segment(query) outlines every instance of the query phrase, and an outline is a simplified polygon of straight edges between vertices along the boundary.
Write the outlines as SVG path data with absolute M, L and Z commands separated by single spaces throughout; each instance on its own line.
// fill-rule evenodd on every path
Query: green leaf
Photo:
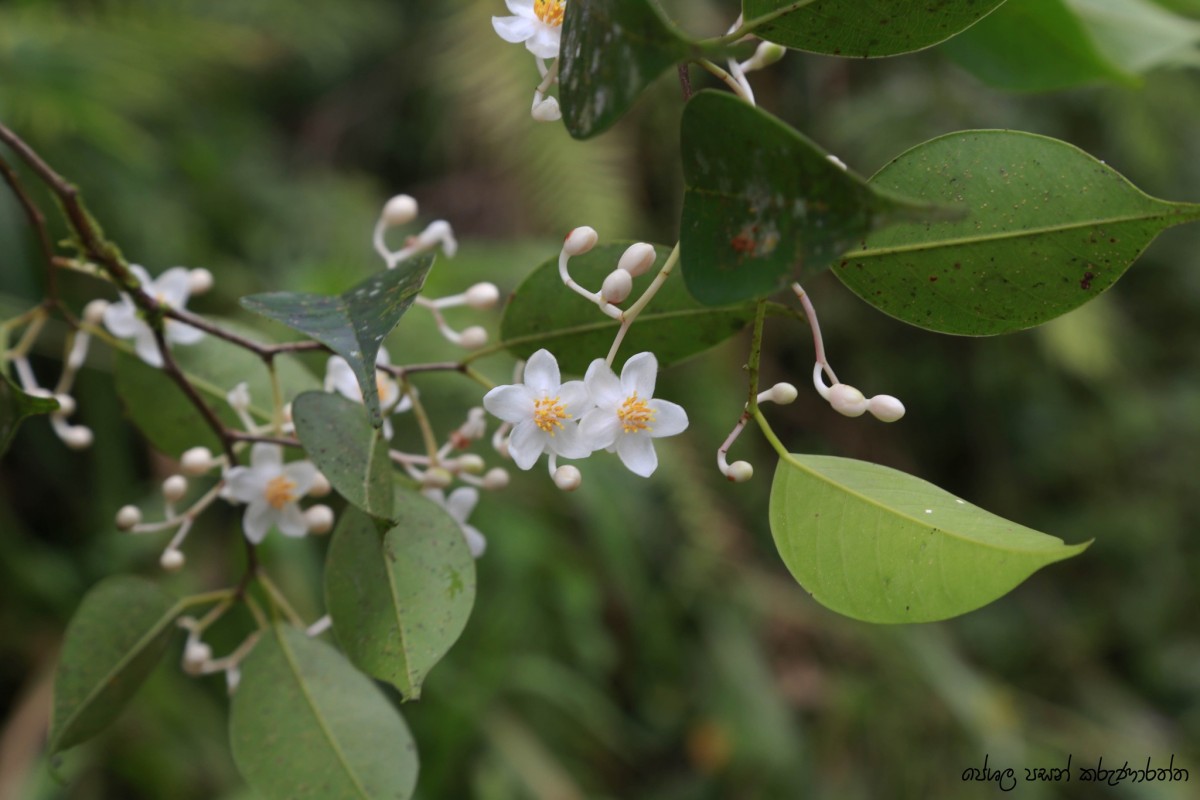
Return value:
M 326 601 L 337 638 L 348 657 L 361 669 L 396 686 L 407 699 L 416 699 L 427 673 L 442 658 L 463 631 L 475 599 L 475 567 L 459 524 L 440 506 L 414 491 L 399 491 L 395 525 L 383 535 L 370 518 L 350 508 L 343 514 L 329 548 L 325 575 Z
M 158 368 L 151 367 L 127 352 L 117 352 L 115 369 L 117 390 L 130 419 L 160 452 L 176 457 L 192 446 L 205 446 L 215 451 L 220 449 L 220 442 L 178 386 Z M 270 420 L 273 395 L 268 371 L 260 358 L 247 350 L 212 336 L 207 336 L 196 344 L 174 349 L 173 354 L 182 371 L 226 425 L 237 428 L 242 425 L 227 404 L 226 396 L 239 382 L 246 382 L 252 398 L 251 414 L 259 420 Z M 298 359 L 289 355 L 279 355 L 273 359 L 285 400 L 300 392 L 320 388 L 320 383 Z M 228 320 L 213 320 L 224 328 L 252 339 L 262 339 L 251 329 Z
M 1123 72 L 1100 52 L 1085 26 L 1064 0 L 1009 0 L 1003 6 L 968 30 L 944 44 L 944 49 L 955 61 L 989 85 L 1008 90 L 1031 91 L 1053 90 L 1101 81 L 1130 82 L 1132 77 Z
M 903 226 L 870 235 L 861 249 L 844 254 L 835 274 L 856 294 L 879 309 L 913 325 L 941 332 L 968 335 L 993 335 L 1035 326 L 1076 308 L 1110 287 L 1158 233 L 1169 227 L 1200 218 L 1200 205 L 1167 202 L 1148 197 L 1109 167 L 1067 143 L 1045 137 L 1010 131 L 965 131 L 930 140 L 901 155 L 873 177 L 872 184 L 934 202 L 962 202 L 972 210 L 965 221 Z
M 308 455 L 339 493 L 349 502 L 377 518 L 390 518 L 393 506 L 392 471 L 386 442 L 381 433 L 369 424 L 364 406 L 337 394 L 315 391 L 302 394 L 295 399 L 292 410 L 296 433 Z
M 49 752 L 53 754 L 76 745 L 94 736 L 114 721 L 163 656 L 175 631 L 173 622 L 183 607 L 151 582 L 130 576 L 116 576 L 104 580 L 87 593 L 67 629 L 56 675 Z
M 241 299 L 243 307 L 286 325 L 324 344 L 349 363 L 359 383 L 372 425 L 378 429 L 382 424 L 376 377 L 375 360 L 384 339 L 395 327 L 418 294 L 433 263 L 433 255 L 429 254 L 402 262 L 396 268 L 378 273 L 337 297 L 305 293 L 277 292 L 248 296 Z
M 6 374 L 0 376 L 0 456 L 7 450 L 21 423 L 26 417 L 51 413 L 59 408 L 58 402 L 52 398 L 44 398 L 28 394 L 11 381 Z
M 403 800 L 412 796 L 418 773 L 417 751 L 406 723 L 382 691 L 331 647 L 289 626 L 278 624 L 265 631 L 242 667 L 242 679 L 230 705 L 230 738 L 235 763 L 251 788 L 266 800 Z
M 591 137 L 607 129 L 623 115 L 646 87 L 669 67 L 688 58 L 694 51 L 693 45 L 670 25 L 653 5 L 645 0 L 573 0 L 566 4 L 560 49 L 560 99 L 564 123 L 572 136 L 579 139 Z
M 1004 595 L 1041 567 L 1080 553 L 1091 544 L 1065 545 L 1061 540 L 1008 521 L 972 505 L 923 480 L 886 467 L 845 458 L 793 454 L 780 460 L 772 486 L 769 514 L 771 528 L 779 553 L 797 581 L 823 605 L 846 616 L 875 623 L 927 622 L 964 614 Z
M 901 220 L 946 216 L 946 210 L 911 201 L 877 187 L 831 162 L 824 151 L 781 121 L 727 93 L 703 91 L 687 103 L 682 122 L 682 152 L 685 189 L 681 226 L 682 265 L 688 290 L 703 304 L 722 305 L 767 295 L 783 287 L 796 271 L 807 277 L 827 267 L 838 255 L 857 244 L 868 231 Z
M 1200 23 L 1175 14 L 1147 0 L 1067 0 L 1068 5 L 1078 14 L 1101 50 L 1107 58 L 1128 72 L 1142 73 L 1161 66 L 1176 65 L 1200 66 Z
M 527 358 L 542 347 L 554 353 L 563 372 L 582 374 L 594 358 L 605 358 L 620 324 L 601 313 L 594 304 L 570 290 L 560 281 L 557 256 L 536 268 L 519 286 L 505 309 L 500 328 L 501 342 L 517 358 Z M 754 303 L 718 308 L 702 306 L 691 297 L 682 281 L 676 275 L 668 279 L 629 331 L 622 345 L 623 353 L 654 352 L 663 368 L 703 351 L 735 335 L 754 319 Z M 603 245 L 570 260 L 570 272 L 576 283 L 597 290 L 607 275 L 614 270 L 621 255 L 632 242 L 620 242 Z M 655 245 L 657 259 L 651 271 L 635 279 L 631 298 L 636 298 L 648 286 L 669 255 L 669 248 Z M 778 306 L 771 313 L 789 313 Z
M 1002 4 L 1004 0 L 876 0 L 868 3 L 857 0 L 743 0 L 744 16 L 756 36 L 792 48 L 831 55 L 851 57 L 882 57 L 920 50 L 950 38 L 972 25 Z

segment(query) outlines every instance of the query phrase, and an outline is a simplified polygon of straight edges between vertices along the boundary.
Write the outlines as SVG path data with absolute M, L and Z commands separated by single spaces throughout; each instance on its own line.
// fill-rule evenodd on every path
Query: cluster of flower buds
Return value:
M 624 320 L 624 312 L 617 306 L 627 300 L 632 290 L 633 280 L 649 271 L 657 258 L 653 245 L 641 241 L 628 247 L 618 261 L 616 268 L 605 277 L 599 292 L 593 292 L 579 285 L 570 275 L 569 266 L 570 258 L 582 255 L 590 251 L 598 242 L 598 234 L 592 227 L 582 226 L 574 229 L 568 234 L 560 251 L 559 262 L 559 274 L 564 285 L 595 304 L 606 315 L 617 320 Z
M 882 394 L 867 398 L 856 387 L 836 382 L 831 385 L 826 385 L 823 376 L 829 368 L 819 363 L 814 366 L 813 379 L 814 387 L 830 404 L 833 409 L 844 416 L 857 417 L 867 412 L 883 422 L 895 422 L 904 416 L 905 408 L 901 401 L 890 395 Z
M 405 260 L 440 246 L 446 257 L 454 257 L 458 246 L 450 224 L 444 220 L 436 220 L 430 223 L 420 232 L 405 239 L 404 246 L 394 251 L 386 243 L 387 230 L 408 225 L 418 217 L 418 202 L 409 195 L 402 194 L 393 197 L 385 203 L 374 230 L 373 239 L 374 248 L 385 262 L 388 269 L 392 269 Z

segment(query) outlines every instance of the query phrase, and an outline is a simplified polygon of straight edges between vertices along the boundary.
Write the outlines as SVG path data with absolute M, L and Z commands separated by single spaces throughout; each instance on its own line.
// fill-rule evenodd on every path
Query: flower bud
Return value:
M 628 272 L 633 277 L 637 277 L 647 272 L 653 265 L 656 258 L 656 253 L 652 244 L 640 242 L 632 245 L 625 250 L 618 262 L 618 269 Z
M 239 382 L 227 395 L 227 401 L 231 407 L 236 411 L 248 411 L 251 400 L 247 382 Z
M 191 676 L 202 674 L 203 667 L 212 659 L 212 652 L 210 646 L 201 641 L 193 640 L 186 643 L 182 661 L 183 670 Z
M 316 497 L 323 497 L 329 495 L 332 489 L 330 482 L 324 474 L 319 471 L 315 473 L 313 481 L 308 493 L 309 496 Z
M 169 503 L 173 503 L 178 501 L 183 498 L 187 491 L 188 487 L 188 483 L 185 477 L 179 474 L 170 476 L 162 483 L 162 491 L 165 501 Z
M 165 570 L 169 572 L 176 572 L 180 570 L 186 562 L 186 558 L 182 552 L 176 549 L 165 550 L 160 558 L 160 566 Z
M 426 246 L 431 246 L 440 242 L 444 254 L 448 257 L 453 257 L 457 250 L 457 241 L 454 236 L 450 223 L 444 220 L 434 220 L 426 228 L 418 237 L 419 242 Z
M 839 383 L 830 387 L 828 399 L 833 409 L 848 417 L 859 417 L 867 410 L 868 402 L 861 392 L 857 388 L 844 384 Z
M 443 489 L 449 486 L 453 479 L 453 477 L 449 471 L 441 467 L 433 467 L 426 472 L 422 481 L 422 488 L 426 488 Z
M 53 396 L 53 399 L 58 402 L 59 406 L 57 413 L 64 417 L 68 417 L 74 413 L 76 409 L 76 403 L 73 397 L 64 393 L 58 393 Z
M 459 471 L 474 474 L 481 474 L 486 466 L 483 457 L 473 453 L 467 453 L 460 456 L 456 459 Z
M 82 450 L 91 446 L 94 440 L 93 431 L 88 427 L 81 425 L 67 427 L 60 432 L 60 437 L 66 446 L 73 450 Z
M 182 454 L 180 461 L 182 471 L 185 475 L 198 476 L 206 474 L 214 465 L 213 455 L 209 449 L 202 446 L 197 446 L 189 449 Z
M 561 110 L 556 97 L 550 96 L 534 104 L 531 110 L 531 114 L 533 119 L 540 122 L 553 122 L 561 119 Z
M 798 390 L 794 385 L 785 382 L 781 382 L 774 385 L 770 391 L 772 396 L 771 399 L 776 403 L 782 405 L 790 404 L 796 400 L 798 395 Z
M 903 417 L 906 409 L 900 400 L 890 395 L 876 395 L 868 400 L 868 411 L 878 419 L 884 422 L 895 422 Z
M 316 535 L 326 534 L 332 529 L 334 522 L 334 513 L 328 505 L 316 504 L 304 510 L 304 518 L 309 533 Z
M 555 472 L 553 478 L 555 485 L 561 490 L 567 492 L 575 491 L 581 484 L 582 476 L 578 468 L 571 465 L 564 465 L 558 467 Z
M 139 508 L 133 505 L 127 505 L 120 508 L 116 515 L 115 522 L 118 529 L 124 531 L 128 531 L 141 522 L 142 518 L 142 514 Z
M 109 305 L 108 301 L 101 299 L 94 299 L 87 304 L 83 311 L 83 316 L 84 320 L 93 325 L 99 325 L 103 322 L 104 315 Z
M 482 326 L 471 326 L 461 332 L 458 343 L 462 347 L 469 350 L 477 349 L 484 346 L 488 340 L 488 333 Z
M 490 491 L 499 490 L 504 488 L 509 484 L 510 478 L 509 473 L 503 467 L 494 467 L 485 474 L 483 480 L 483 488 Z
M 382 219 L 387 226 L 398 226 L 407 224 L 416 218 L 418 211 L 418 205 L 416 200 L 407 194 L 400 194 L 389 199 L 383 209 L 381 215 Z
M 468 306 L 478 310 L 484 310 L 493 307 L 498 301 L 500 297 L 499 289 L 491 282 L 480 282 L 469 287 L 465 293 L 465 299 Z
M 740 460 L 729 465 L 726 475 L 727 479 L 731 482 L 740 483 L 747 481 L 753 476 L 753 467 L 748 461 Z
M 594 229 L 588 226 L 581 226 L 570 231 L 565 240 L 562 250 L 565 254 L 572 257 L 584 254 L 592 249 L 598 241 L 598 234 Z
M 209 270 L 202 268 L 191 269 L 188 273 L 189 294 L 196 295 L 204 294 L 214 286 L 214 278 L 212 274 Z
M 772 42 L 764 41 L 760 43 L 755 52 L 743 68 L 747 71 L 761 69 L 778 62 L 783 57 L 786 52 L 786 48 Z
M 618 304 L 627 299 L 632 289 L 632 277 L 630 273 L 621 269 L 616 269 L 604 279 L 600 293 L 601 299 L 607 303 Z

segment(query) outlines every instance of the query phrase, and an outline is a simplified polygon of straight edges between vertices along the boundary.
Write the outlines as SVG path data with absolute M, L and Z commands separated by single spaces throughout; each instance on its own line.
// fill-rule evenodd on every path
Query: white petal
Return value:
M 535 29 L 534 35 L 526 41 L 526 48 L 537 57 L 547 59 L 555 58 L 559 55 L 561 35 L 561 27 L 538 24 Z
M 650 436 L 656 438 L 676 435 L 686 429 L 688 425 L 688 418 L 685 410 L 679 405 L 669 401 L 654 399 L 647 404 L 654 413 L 654 417 L 650 430 Z
M 463 524 L 461 529 L 472 557 L 477 559 L 486 551 L 486 540 L 482 533 L 472 526 Z
M 535 18 L 534 9 L 534 0 L 506 0 L 506 5 L 509 11 L 518 16 Z
M 269 530 L 276 520 L 277 514 L 273 508 L 262 499 L 249 505 L 243 517 L 243 530 L 248 540 L 255 545 L 261 543 Z
M 597 407 L 611 410 L 615 409 L 624 399 L 621 383 L 604 359 L 596 359 L 589 366 L 585 376 L 584 381 L 591 395 L 592 400 Z
M 548 350 L 542 349 L 534 353 L 527 362 L 524 373 L 524 383 L 535 395 L 546 394 L 553 396 L 557 394 L 561 383 L 561 374 L 555 357 Z
M 253 445 L 251 450 L 250 461 L 253 468 L 263 470 L 272 474 L 277 474 L 283 462 L 281 445 L 259 442 Z M 265 468 L 275 468 L 270 470 Z
M 443 490 L 435 488 L 422 489 L 422 495 L 435 502 L 439 505 L 445 508 L 446 504 L 446 499 Z
M 411 395 L 405 394 L 398 402 L 393 411 L 394 414 L 403 413 L 409 411 L 413 406 Z
M 265 471 L 243 466 L 230 468 L 224 475 L 225 484 L 221 492 L 222 497 L 244 503 L 261 500 L 264 496 L 266 484 L 269 479 Z
M 530 469 L 545 449 L 550 438 L 530 418 L 516 425 L 510 437 L 509 444 L 509 452 L 517 466 L 524 471 Z
M 122 293 L 120 301 L 109 305 L 105 310 L 103 320 L 105 327 L 115 336 L 119 338 L 133 338 L 139 330 L 148 326 L 137 314 L 136 308 L 129 297 Z
M 452 517 L 460 523 L 465 523 L 479 500 L 479 491 L 473 487 L 459 487 L 452 492 L 446 500 L 445 507 Z
M 189 270 L 182 267 L 174 267 L 164 272 L 154 281 L 152 290 L 146 289 L 149 293 L 158 297 L 167 305 L 176 308 L 185 308 L 190 292 Z
M 150 294 L 154 294 L 154 281 L 151 277 L 146 269 L 140 265 L 136 264 L 129 264 L 130 270 L 138 280 L 143 290 Z
M 591 395 L 583 381 L 569 381 L 561 386 L 557 394 L 561 403 L 565 406 L 565 412 L 577 420 L 594 407 Z
M 635 355 L 626 361 L 621 374 L 621 385 L 626 395 L 637 393 L 639 399 L 648 400 L 653 397 L 658 367 L 654 353 L 644 352 Z
M 143 323 L 143 327 L 135 333 L 135 352 L 144 362 L 154 367 L 161 367 L 163 363 L 162 356 L 159 350 L 157 341 L 149 325 Z
M 516 16 L 507 17 L 492 17 L 493 28 L 501 38 L 511 43 L 519 43 L 525 41 L 534 35 L 537 23 L 532 19 Z
M 643 477 L 649 477 L 655 470 L 657 466 L 657 458 L 651 438 L 643 434 L 629 434 L 619 438 L 617 442 L 617 453 L 624 465 L 633 473 Z
M 293 502 L 285 504 L 278 512 L 275 520 L 275 524 L 283 535 L 290 537 L 301 537 L 307 534 L 308 527 L 303 514 L 298 504 Z
M 376 376 L 377 388 L 379 396 L 379 401 L 382 407 L 388 407 L 397 402 L 400 397 L 400 389 L 398 383 L 390 378 L 387 372 L 377 371 Z
M 164 323 L 165 336 L 169 342 L 187 345 L 196 343 L 205 336 L 203 331 L 190 325 L 174 320 L 167 319 Z
M 312 486 L 316 476 L 317 470 L 314 464 L 310 461 L 297 461 L 283 465 L 282 474 L 295 484 L 294 491 L 296 498 L 301 497 L 308 493 Z
M 554 452 L 565 458 L 576 459 L 585 458 L 593 452 L 588 441 L 581 436 L 577 426 L 573 423 L 568 423 L 562 428 L 555 431 L 554 435 L 548 437 L 549 448 Z
M 334 391 L 356 402 L 362 402 L 361 390 L 353 371 L 347 361 L 339 356 L 331 356 L 328 361 L 324 385 L 325 391 Z
M 522 385 L 508 385 L 493 388 L 483 397 L 483 405 L 493 415 L 507 422 L 516 423 L 532 420 L 535 408 L 534 399 L 529 389 Z
M 394 427 L 389 419 L 385 418 L 382 423 L 381 428 L 382 435 L 385 440 L 391 440 L 394 434 Z
M 611 410 L 598 408 L 587 413 L 581 420 L 579 424 L 579 432 L 581 437 L 593 451 L 608 448 L 613 445 L 621 429 L 620 421 L 615 412 Z
M 375 361 L 377 366 L 390 366 L 390 356 L 386 348 L 381 346 L 378 351 Z

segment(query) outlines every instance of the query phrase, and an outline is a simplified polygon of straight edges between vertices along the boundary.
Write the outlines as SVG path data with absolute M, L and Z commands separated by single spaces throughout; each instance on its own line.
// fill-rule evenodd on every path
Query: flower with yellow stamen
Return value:
M 559 54 L 562 26 L 566 4 L 565 0 L 506 0 L 506 5 L 513 16 L 492 18 L 493 26 L 498 35 L 506 41 L 513 43 L 524 43 L 527 49 L 540 59 L 556 59 Z
M 292 537 L 304 536 L 308 531 L 308 524 L 297 502 L 313 487 L 317 474 L 316 467 L 309 461 L 283 462 L 282 446 L 265 443 L 256 443 L 251 450 L 249 466 L 237 466 L 226 471 L 221 495 L 226 499 L 247 504 L 247 508 L 243 518 L 243 530 L 248 540 L 255 544 L 260 543 L 273 525 L 283 534 Z

